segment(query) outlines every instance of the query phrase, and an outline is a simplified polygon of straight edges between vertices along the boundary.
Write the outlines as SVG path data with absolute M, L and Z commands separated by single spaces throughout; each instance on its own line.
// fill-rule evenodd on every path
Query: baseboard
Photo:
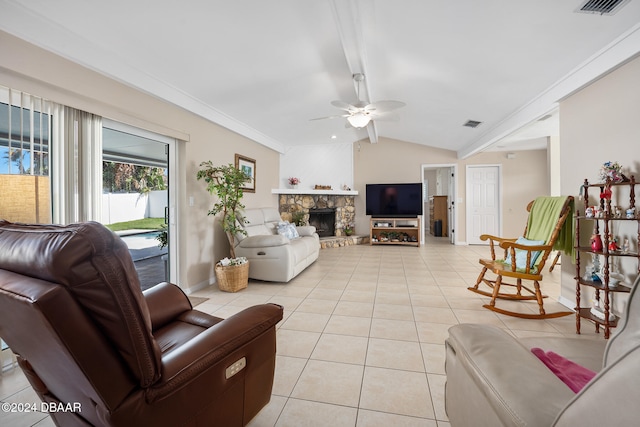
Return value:
M 558 302 L 564 306 L 572 310 L 575 310 L 575 305 L 576 301 L 568 298 L 564 297 L 562 295 L 558 297 Z
M 201 282 L 193 286 L 186 289 L 182 288 L 186 295 L 189 295 L 193 293 L 206 288 L 215 284 L 216 284 L 216 280 L 214 275 L 214 277 L 212 277 L 208 280 Z

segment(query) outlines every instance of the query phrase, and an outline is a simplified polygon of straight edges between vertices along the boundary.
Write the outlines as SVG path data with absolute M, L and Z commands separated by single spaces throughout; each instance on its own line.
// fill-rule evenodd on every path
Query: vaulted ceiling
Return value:
M 155 0 L 29 0 L 0 0 L 0 29 L 131 86 L 178 105 L 281 152 L 294 145 L 343 143 L 385 137 L 456 151 L 461 158 L 481 150 L 537 144 L 540 138 L 557 131 L 557 101 L 640 53 L 640 0 L 625 1 L 610 15 L 578 12 L 585 0 L 443 0 L 185 0 L 181 1 Z M 360 87 L 361 101 L 397 100 L 405 103 L 397 121 L 376 121 L 361 130 L 346 126 L 346 119 L 310 120 L 342 113 L 330 101 L 356 102 L 358 88 L 351 75 L 362 72 L 366 79 Z M 482 122 L 477 128 L 462 126 L 469 120 Z M 552 113 L 546 124 L 537 120 Z

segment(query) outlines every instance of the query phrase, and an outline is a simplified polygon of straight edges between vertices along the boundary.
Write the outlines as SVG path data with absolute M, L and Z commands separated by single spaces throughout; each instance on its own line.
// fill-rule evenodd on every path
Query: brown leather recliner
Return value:
M 247 424 L 270 399 L 274 376 L 276 336 L 275 326 L 283 317 L 282 307 L 272 304 L 254 306 L 226 319 L 217 318 L 193 309 L 186 295 L 175 285 L 163 283 L 141 293 L 137 275 L 126 245 L 120 238 L 100 224 L 91 222 L 66 226 L 16 224 L 0 220 L 0 335 L 17 355 L 19 364 L 42 401 L 51 404 L 51 417 L 57 425 L 66 426 L 230 426 Z

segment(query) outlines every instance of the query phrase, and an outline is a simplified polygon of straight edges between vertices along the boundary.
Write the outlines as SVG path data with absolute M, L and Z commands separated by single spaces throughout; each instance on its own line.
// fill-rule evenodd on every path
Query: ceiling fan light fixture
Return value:
M 353 114 L 348 117 L 347 116 L 347 120 L 351 125 L 352 126 L 356 128 L 362 128 L 366 126 L 367 126 L 371 119 L 370 116 L 362 112 L 358 112 L 354 114 Z

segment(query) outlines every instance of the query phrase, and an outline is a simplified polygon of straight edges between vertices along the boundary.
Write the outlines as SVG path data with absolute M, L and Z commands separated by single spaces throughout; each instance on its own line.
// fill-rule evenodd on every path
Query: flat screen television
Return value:
M 422 187 L 422 183 L 403 183 L 399 184 L 366 184 L 366 215 L 370 215 L 373 217 L 415 217 L 421 215 L 423 210 Z

